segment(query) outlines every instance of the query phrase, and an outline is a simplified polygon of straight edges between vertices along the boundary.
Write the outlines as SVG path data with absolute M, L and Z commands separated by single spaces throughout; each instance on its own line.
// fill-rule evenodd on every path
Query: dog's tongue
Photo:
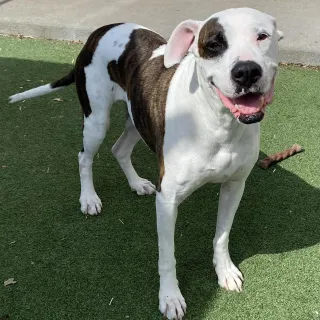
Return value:
M 238 98 L 233 99 L 226 97 L 218 88 L 217 90 L 218 94 L 223 104 L 238 117 L 241 114 L 247 115 L 250 114 L 254 114 L 260 112 L 264 102 L 264 97 L 260 95 L 251 94 L 251 93 L 245 95 Z
M 263 96 L 260 95 L 248 94 L 247 95 L 234 99 L 234 102 L 237 106 L 239 111 L 243 114 L 252 114 L 256 113 L 260 111 L 263 104 Z

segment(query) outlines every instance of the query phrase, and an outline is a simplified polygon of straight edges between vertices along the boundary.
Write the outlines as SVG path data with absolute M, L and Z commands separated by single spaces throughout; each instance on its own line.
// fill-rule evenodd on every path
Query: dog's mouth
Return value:
M 250 92 L 235 98 L 230 98 L 226 96 L 213 84 L 214 87 L 221 101 L 226 108 L 230 110 L 236 119 L 243 123 L 248 124 L 259 122 L 264 118 L 264 115 L 267 105 L 271 103 L 272 101 L 274 90 L 274 81 L 272 81 L 271 89 L 267 93 L 255 92 L 254 93 Z

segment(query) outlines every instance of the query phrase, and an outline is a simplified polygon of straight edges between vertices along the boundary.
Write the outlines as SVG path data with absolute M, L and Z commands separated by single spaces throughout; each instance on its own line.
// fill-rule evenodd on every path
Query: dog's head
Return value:
M 173 32 L 168 42 L 164 56 L 164 61 L 166 68 L 179 63 L 188 52 L 195 55 L 199 73 L 210 85 L 219 97 L 224 106 L 230 110 L 239 121 L 249 124 L 262 120 L 266 106 L 272 101 L 274 86 L 274 81 L 278 66 L 278 42 L 282 37 L 282 32 L 277 29 L 275 18 L 256 10 L 248 8 L 239 8 L 226 10 L 215 14 L 204 21 L 187 20 L 179 24 Z

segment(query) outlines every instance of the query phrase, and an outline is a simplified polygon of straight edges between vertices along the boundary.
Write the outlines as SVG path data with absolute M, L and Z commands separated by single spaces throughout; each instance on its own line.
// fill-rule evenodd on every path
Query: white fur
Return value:
M 152 56 L 151 55 L 150 60 L 162 55 L 164 55 L 166 49 L 166 45 L 161 45 L 160 47 L 153 51 Z
M 12 103 L 18 102 L 23 100 L 28 99 L 35 97 L 45 95 L 62 89 L 65 87 L 52 88 L 50 84 L 47 84 L 45 85 L 25 91 L 21 93 L 16 94 L 9 97 L 9 102 Z
M 250 54 L 249 58 L 260 64 L 263 70 L 263 89 L 265 93 L 270 89 L 272 79 L 276 73 L 278 52 L 277 43 L 278 37 L 274 22 L 269 16 L 252 9 L 235 9 L 222 12 L 215 15 L 226 31 L 229 47 L 222 58 L 206 60 L 199 57 L 197 43 L 201 27 L 195 34 L 195 40 L 189 50 L 190 54 L 182 60 L 172 80 L 167 101 L 164 149 L 165 174 L 161 187 L 161 192 L 157 194 L 157 219 L 159 246 L 160 302 L 160 311 L 170 319 L 182 318 L 185 305 L 177 282 L 174 252 L 174 229 L 178 205 L 195 190 L 207 182 L 221 183 L 217 224 L 213 243 L 214 255 L 213 261 L 218 278 L 219 285 L 229 290 L 241 291 L 243 278 L 241 273 L 231 260 L 228 249 L 229 236 L 234 216 L 242 196 L 246 180 L 258 157 L 259 149 L 260 123 L 248 125 L 237 122 L 231 113 L 223 106 L 207 79 L 213 77 L 214 81 L 221 90 L 230 96 L 235 95 L 235 87 L 231 80 L 231 70 L 236 61 L 241 55 Z M 271 38 L 257 45 L 253 40 L 261 29 L 270 32 Z M 201 23 L 202 27 L 207 20 Z
M 242 281 L 242 276 L 240 272 L 231 261 L 228 250 L 228 239 L 233 219 L 242 195 L 245 181 L 258 157 L 259 147 L 259 124 L 246 125 L 237 122 L 231 114 L 222 105 L 209 86 L 202 78 L 194 56 L 190 55 L 182 61 L 171 84 L 166 111 L 166 121 L 164 149 L 165 168 L 166 172 L 161 186 L 162 190 L 157 196 L 157 207 L 159 246 L 160 300 L 160 309 L 163 313 L 177 298 L 180 302 L 180 291 L 177 284 L 175 266 L 173 233 L 177 208 L 182 201 L 195 190 L 207 182 L 222 183 L 221 187 L 218 218 L 214 243 L 214 262 L 220 286 L 232 290 L 241 291 Z M 204 89 L 191 94 L 189 88 L 192 82 L 194 72 L 198 73 L 199 86 Z
M 265 92 L 269 90 L 277 69 L 278 50 L 277 42 L 281 34 L 277 31 L 275 19 L 252 8 L 226 10 L 210 17 L 217 17 L 225 31 L 229 46 L 227 51 L 219 58 L 207 60 L 200 58 L 197 43 L 201 29 L 206 21 L 188 21 L 179 25 L 194 33 L 194 39 L 189 48 L 184 46 L 182 51 L 175 51 L 175 43 L 180 41 L 181 29 L 175 30 L 169 40 L 170 46 L 161 46 L 153 52 L 151 59 L 163 54 L 168 67 L 177 62 L 181 62 L 170 84 L 167 99 L 165 118 L 165 132 L 163 150 L 165 172 L 161 185 L 161 190 L 156 196 L 157 223 L 159 252 L 159 273 L 160 277 L 159 306 L 161 312 L 169 319 L 182 319 L 186 311 L 186 304 L 178 285 L 174 252 L 174 233 L 179 204 L 198 188 L 206 183 L 221 183 L 217 223 L 213 246 L 214 251 L 213 262 L 218 278 L 219 285 L 229 290 L 241 291 L 243 278 L 241 273 L 231 260 L 228 249 L 229 235 L 235 214 L 243 194 L 246 180 L 258 158 L 260 138 L 260 123 L 248 125 L 238 122 L 233 115 L 221 102 L 207 78 L 213 78 L 215 83 L 223 93 L 231 97 L 236 95 L 234 85 L 231 79 L 231 69 L 238 59 L 245 57 L 257 62 L 264 71 L 260 84 Z M 123 100 L 127 102 L 129 116 L 124 133 L 111 149 L 126 176 L 131 188 L 139 194 L 149 194 L 155 191 L 154 184 L 139 177 L 132 165 L 130 157 L 134 146 L 141 138 L 134 125 L 130 102 L 124 90 L 110 79 L 106 66 L 112 60 L 117 60 L 123 52 L 133 30 L 142 27 L 134 24 L 124 24 L 112 29 L 103 36 L 98 45 L 91 64 L 85 68 L 87 90 L 92 112 L 84 121 L 83 141 L 84 152 L 79 153 L 79 166 L 81 185 L 80 207 L 84 213 L 95 215 L 101 211 L 101 202 L 94 189 L 92 171 L 93 158 L 102 143 L 109 125 L 110 107 L 115 100 Z M 258 44 L 255 40 L 260 30 L 270 33 L 270 38 Z M 186 38 L 190 43 L 190 34 Z
M 277 40 L 278 42 L 277 30 L 274 24 L 274 18 L 254 9 L 246 8 L 231 9 L 220 12 L 213 15 L 203 22 L 205 24 L 208 19 L 218 18 L 220 23 L 223 27 L 227 38 L 229 47 L 223 57 L 214 61 L 210 61 L 203 59 L 198 59 L 202 67 L 203 76 L 207 78 L 211 77 L 216 86 L 227 96 L 232 97 L 238 96 L 235 92 L 235 85 L 230 76 L 224 76 L 229 75 L 237 60 L 250 60 L 255 62 L 262 67 L 263 75 L 256 85 L 263 89 L 264 94 L 270 90 L 272 80 L 276 74 L 277 68 L 278 51 Z M 263 31 L 267 32 L 271 36 L 263 41 L 257 42 L 257 35 Z

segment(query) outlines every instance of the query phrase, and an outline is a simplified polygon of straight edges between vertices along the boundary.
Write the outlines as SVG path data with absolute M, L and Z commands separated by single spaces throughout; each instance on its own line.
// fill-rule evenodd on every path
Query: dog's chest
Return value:
M 259 125 L 254 125 L 250 128 L 246 128 L 240 139 L 237 136 L 226 143 L 222 143 L 218 139 L 215 141 L 208 141 L 206 147 L 199 148 L 196 152 L 201 155 L 201 160 L 198 166 L 199 175 L 204 181 L 218 183 L 231 179 L 240 179 L 248 175 L 257 160 L 259 151 Z
M 232 146 L 222 146 L 219 151 L 215 151 L 212 153 L 210 153 L 204 158 L 202 170 L 201 170 L 205 179 L 214 182 L 222 182 L 231 178 L 239 178 L 248 174 L 252 168 L 256 160 L 258 148 L 253 145 L 249 148 L 243 145 L 242 148 L 237 146 Z

